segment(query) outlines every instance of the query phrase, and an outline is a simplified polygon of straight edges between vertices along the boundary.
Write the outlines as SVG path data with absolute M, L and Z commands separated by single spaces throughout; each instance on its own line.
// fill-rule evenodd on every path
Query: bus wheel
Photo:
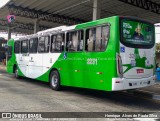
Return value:
M 16 66 L 14 73 L 15 71 L 15 78 L 20 79 L 20 76 L 18 74 L 18 68 Z
M 60 83 L 60 77 L 58 71 L 55 70 L 51 72 L 49 80 L 50 84 L 50 85 L 52 89 L 57 91 L 60 90 L 60 86 L 61 88 Z

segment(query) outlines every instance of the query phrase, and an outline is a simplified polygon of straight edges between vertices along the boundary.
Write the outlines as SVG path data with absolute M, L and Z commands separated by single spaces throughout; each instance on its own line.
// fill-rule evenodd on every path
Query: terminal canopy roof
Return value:
M 2 30 L 6 31 L 8 29 L 8 25 L 12 30 L 14 32 L 29 33 L 33 33 L 35 21 L 39 21 L 39 30 L 43 30 L 49 28 L 56 27 L 62 25 L 71 25 L 85 22 L 90 21 L 92 20 L 93 12 L 93 8 L 94 10 L 93 4 L 94 0 L 11 0 L 1 8 L 0 9 L 0 30 Z M 149 21 L 153 23 L 160 23 L 160 0 L 98 0 L 99 3 L 100 1 L 101 18 L 104 18 L 117 15 L 124 16 L 133 16 L 141 18 Z M 7 19 L 7 15 L 15 15 L 16 17 L 15 21 L 13 23 L 9 24 L 8 23 Z

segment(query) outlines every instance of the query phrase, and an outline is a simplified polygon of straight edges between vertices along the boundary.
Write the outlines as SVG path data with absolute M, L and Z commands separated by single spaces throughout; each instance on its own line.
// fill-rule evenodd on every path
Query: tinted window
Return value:
M 38 48 L 38 52 L 49 52 L 49 47 L 50 43 L 49 45 L 50 41 L 50 37 L 48 36 L 44 36 L 46 37 L 40 37 L 39 40 Z
M 38 42 L 38 38 L 32 38 L 31 40 L 30 38 L 29 45 L 30 45 L 29 48 L 29 52 L 32 53 L 36 53 L 37 52 Z
M 135 20 L 123 19 L 121 21 L 121 42 L 127 46 L 132 47 L 145 48 L 152 47 L 154 44 L 154 27 L 153 25 L 148 23 Z
M 14 52 L 16 53 L 20 53 L 20 41 L 15 41 Z
M 83 49 L 83 31 L 75 31 L 67 33 L 67 45 L 66 43 L 67 47 L 67 51 L 82 51 Z
M 21 52 L 24 53 L 28 53 L 28 44 L 29 46 L 28 40 L 23 40 L 21 43 Z
M 64 39 L 64 34 L 60 34 L 56 35 L 52 35 L 51 38 L 51 52 L 60 52 L 64 50 L 64 43 L 65 37 Z
M 92 28 L 86 30 L 86 51 L 104 51 L 106 48 L 109 38 L 109 29 L 110 29 L 108 25 L 104 25 L 106 26 L 100 26 Z

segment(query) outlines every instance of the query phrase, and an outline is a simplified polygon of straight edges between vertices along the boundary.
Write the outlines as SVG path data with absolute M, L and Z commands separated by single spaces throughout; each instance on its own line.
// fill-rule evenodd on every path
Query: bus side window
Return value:
M 68 32 L 67 35 L 67 51 L 82 51 L 83 49 L 83 31 L 74 31 L 72 32 Z
M 110 32 L 110 26 L 108 25 L 104 25 L 106 26 L 102 26 L 102 35 L 101 33 L 102 37 L 101 47 L 101 51 L 104 51 L 105 50 L 108 43 Z
M 79 31 L 78 32 L 78 41 L 79 39 L 78 44 L 78 51 L 82 51 L 83 49 L 83 41 L 84 41 L 83 37 L 84 33 L 83 35 L 83 30 Z
M 28 53 L 28 47 L 29 45 L 28 40 L 23 40 L 21 43 L 21 52 L 24 53 Z
M 39 53 L 44 52 L 45 48 L 44 41 L 44 37 L 39 37 L 39 38 L 38 42 L 39 40 L 38 45 L 38 52 L 41 52 Z
M 64 33 L 60 34 L 54 35 L 51 36 L 51 52 L 60 52 L 64 51 Z
M 45 37 L 45 41 L 44 39 L 45 43 L 45 52 L 49 53 L 47 52 L 49 52 L 50 42 L 50 36 Z
M 85 50 L 88 51 L 88 44 L 89 34 L 89 30 L 87 28 L 85 35 Z
M 51 52 L 56 52 L 56 40 L 57 36 L 56 35 L 52 35 L 51 38 Z
M 38 43 L 38 38 L 32 38 L 31 40 L 30 38 L 29 45 L 30 45 L 29 48 L 29 52 L 32 53 L 37 53 Z
M 86 49 L 84 50 L 89 51 L 103 51 L 105 50 L 109 39 L 109 33 L 110 35 L 109 30 L 110 29 L 108 25 L 103 25 L 105 26 L 100 26 L 93 28 L 87 29 L 86 32 Z
M 102 41 L 102 37 L 101 39 L 102 34 L 102 30 L 101 27 L 96 27 L 96 37 L 94 45 L 95 47 L 95 51 L 101 51 Z
M 38 52 L 43 53 L 49 52 L 49 47 L 50 43 L 49 45 L 50 39 L 50 37 L 48 36 L 43 36 L 45 37 L 40 37 L 39 40 L 38 48 Z
M 20 54 L 20 41 L 15 41 L 14 49 L 14 53 L 18 54 L 19 52 Z
M 87 29 L 86 32 L 86 51 L 95 51 L 95 47 L 96 37 L 96 28 L 89 28 L 91 29 Z

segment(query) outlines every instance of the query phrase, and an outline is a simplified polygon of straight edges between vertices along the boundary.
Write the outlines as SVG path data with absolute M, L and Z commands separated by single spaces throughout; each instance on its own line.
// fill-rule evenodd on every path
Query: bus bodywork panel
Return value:
M 64 61 L 62 56 L 60 60 L 63 60 L 60 65 L 64 65 L 62 66 L 61 66 L 62 70 L 60 72 L 62 85 L 63 85 L 88 88 L 94 89 L 111 91 L 112 89 L 112 77 L 117 77 L 116 64 L 116 53 L 118 49 L 119 51 L 119 46 L 118 25 L 119 20 L 118 17 L 114 17 L 105 19 L 101 20 L 98 20 L 94 22 L 91 22 L 83 24 L 76 26 L 77 31 L 78 30 L 85 29 L 96 26 L 104 24 L 110 24 L 110 35 L 109 39 L 108 44 L 105 51 L 103 52 L 89 52 L 75 53 L 67 52 L 67 57 Z
M 86 51 L 80 52 L 66 52 L 66 51 L 62 53 L 61 54 L 55 63 L 51 68 L 55 68 L 59 71 L 61 80 L 61 85 L 79 87 L 95 89 L 102 90 L 108 90 L 108 91 L 112 89 L 112 77 L 116 77 L 117 76 L 116 65 L 116 53 L 115 55 L 118 45 L 118 17 L 112 17 L 114 18 L 107 19 L 93 23 L 85 24 L 85 27 L 81 25 L 76 27 L 77 30 L 86 29 L 84 28 L 94 27 L 95 25 L 99 25 L 109 23 L 111 24 L 110 29 L 110 35 L 109 42 L 107 48 L 104 52 L 84 52 Z M 42 76 L 36 79 L 48 79 L 50 70 L 49 70 Z M 51 56 L 54 57 L 54 55 Z

